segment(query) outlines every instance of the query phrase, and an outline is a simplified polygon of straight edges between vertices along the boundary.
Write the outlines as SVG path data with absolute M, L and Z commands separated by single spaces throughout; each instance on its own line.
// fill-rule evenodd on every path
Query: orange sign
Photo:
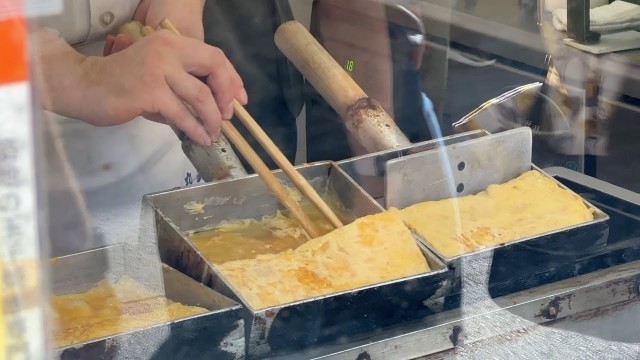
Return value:
M 0 52 L 3 56 L 0 56 L 0 84 L 5 84 L 15 82 L 24 81 L 28 79 L 28 73 L 26 27 L 26 21 L 22 18 L 15 17 L 7 19 L 0 19 L 0 48 Z

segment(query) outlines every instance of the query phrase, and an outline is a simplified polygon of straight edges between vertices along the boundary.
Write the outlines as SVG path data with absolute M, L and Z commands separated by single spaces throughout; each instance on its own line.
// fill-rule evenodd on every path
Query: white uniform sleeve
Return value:
M 117 32 L 121 26 L 131 20 L 140 0 L 88 0 L 84 1 L 72 0 L 64 0 L 64 9 L 62 14 L 46 17 L 40 20 L 41 25 L 57 30 L 66 41 L 75 46 L 101 40 L 108 34 Z

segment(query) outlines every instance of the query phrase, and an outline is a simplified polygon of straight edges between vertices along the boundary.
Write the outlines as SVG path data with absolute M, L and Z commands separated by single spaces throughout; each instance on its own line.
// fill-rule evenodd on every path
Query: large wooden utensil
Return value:
M 411 144 L 379 102 L 368 97 L 362 89 L 316 40 L 303 25 L 296 21 L 289 21 L 279 26 L 274 37 L 276 45 L 343 119 L 350 134 L 368 151 L 372 152 L 407 146 Z

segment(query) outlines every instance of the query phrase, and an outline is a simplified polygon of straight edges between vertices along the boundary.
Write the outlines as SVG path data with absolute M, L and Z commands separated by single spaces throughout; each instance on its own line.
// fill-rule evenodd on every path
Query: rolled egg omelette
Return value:
M 379 283 L 419 274 L 430 270 L 426 260 L 410 231 L 403 222 L 397 209 L 391 209 L 382 213 L 364 217 L 320 237 L 308 241 L 299 247 L 276 254 L 259 255 L 254 259 L 231 261 L 215 266 L 252 308 L 256 310 Z
M 366 216 L 320 237 L 305 242 L 296 248 L 277 253 L 259 255 L 254 258 L 218 263 L 214 265 L 245 300 L 255 310 L 325 295 L 428 272 L 429 267 L 410 230 L 412 230 L 446 258 L 453 256 L 590 221 L 594 218 L 593 212 L 578 195 L 562 187 L 538 171 L 532 170 L 506 183 L 493 185 L 475 195 L 421 203 L 399 210 L 392 208 L 382 213 Z

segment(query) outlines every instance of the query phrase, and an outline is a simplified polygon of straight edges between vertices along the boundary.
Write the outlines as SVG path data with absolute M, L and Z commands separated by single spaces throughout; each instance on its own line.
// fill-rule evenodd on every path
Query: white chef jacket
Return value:
M 84 196 L 91 220 L 99 237 L 91 244 L 82 244 L 78 251 L 106 244 L 137 241 L 141 202 L 143 194 L 196 184 L 201 181 L 192 165 L 182 151 L 180 142 L 168 126 L 139 118 L 122 125 L 110 127 L 96 127 L 79 120 L 53 115 L 53 119 L 60 129 L 60 134 L 67 158 L 76 177 L 80 192 Z M 131 20 L 139 0 L 64 0 L 65 8 L 63 14 L 43 18 L 39 24 L 58 30 L 64 39 L 86 55 L 101 56 L 105 35 L 116 32 L 122 25 Z M 50 209 L 55 209 L 57 204 L 50 204 Z M 66 243 L 65 250 L 70 247 Z
M 60 14 L 46 17 L 39 20 L 42 25 L 54 28 L 59 31 L 66 41 L 75 46 L 92 42 L 98 40 L 102 40 L 107 34 L 116 32 L 122 25 L 131 20 L 140 0 L 64 0 L 64 11 Z

